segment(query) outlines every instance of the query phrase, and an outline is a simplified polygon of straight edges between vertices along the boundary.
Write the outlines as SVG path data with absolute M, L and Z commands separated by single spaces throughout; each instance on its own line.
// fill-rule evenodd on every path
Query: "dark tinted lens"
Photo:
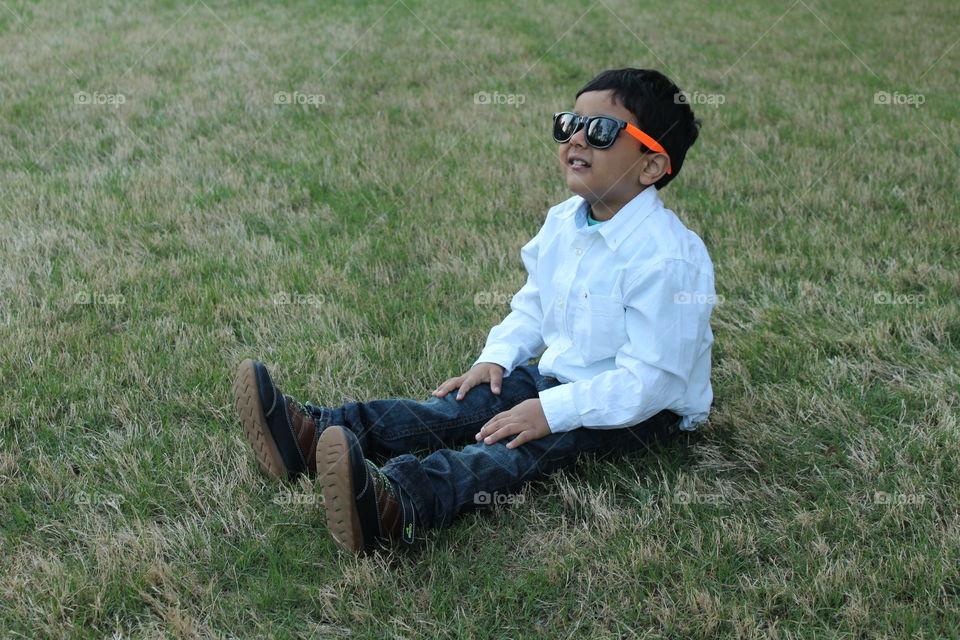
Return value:
M 602 148 L 612 145 L 616 138 L 619 131 L 619 124 L 615 121 L 608 118 L 600 117 L 592 120 L 587 127 L 586 132 L 586 137 L 588 144 L 595 147 Z
M 572 136 L 574 128 L 575 115 L 566 113 L 556 116 L 554 123 L 554 130 L 553 135 L 556 142 L 565 142 Z

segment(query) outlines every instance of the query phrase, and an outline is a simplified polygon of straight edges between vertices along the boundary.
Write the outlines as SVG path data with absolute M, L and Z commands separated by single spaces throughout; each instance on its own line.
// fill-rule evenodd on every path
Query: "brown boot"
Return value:
M 285 395 L 274 385 L 266 367 L 258 361 L 246 359 L 238 367 L 233 387 L 235 405 L 248 440 L 254 452 L 258 466 L 265 474 L 278 479 L 294 479 L 303 473 L 312 476 L 316 474 L 316 446 L 319 435 L 317 409 L 311 405 L 302 405 L 290 396 Z
M 400 503 L 395 496 L 391 481 L 371 462 L 365 459 L 358 439 L 351 430 L 332 424 L 320 436 L 317 448 L 318 478 L 322 486 L 328 528 L 338 545 L 356 555 L 371 551 L 378 542 L 400 537 L 402 528 L 402 512 Z

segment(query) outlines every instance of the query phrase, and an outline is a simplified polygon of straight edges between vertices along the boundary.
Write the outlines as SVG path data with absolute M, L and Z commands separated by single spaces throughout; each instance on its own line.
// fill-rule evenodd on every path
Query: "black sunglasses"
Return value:
M 559 112 L 554 115 L 553 138 L 557 143 L 567 143 L 580 128 L 584 126 L 586 143 L 590 146 L 599 149 L 606 149 L 613 145 L 621 131 L 625 130 L 633 137 L 653 151 L 669 156 L 663 146 L 650 136 L 634 126 L 622 120 L 609 116 L 583 116 L 570 112 Z M 667 173 L 671 173 L 672 169 L 668 164 Z

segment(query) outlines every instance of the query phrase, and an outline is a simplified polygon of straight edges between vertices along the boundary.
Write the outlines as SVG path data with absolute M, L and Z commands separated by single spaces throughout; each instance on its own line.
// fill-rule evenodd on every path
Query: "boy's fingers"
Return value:
M 490 425 L 489 421 L 487 424 L 483 425 L 474 437 L 475 440 L 479 440 L 491 432 Z
M 459 386 L 459 392 L 456 398 L 457 400 L 461 400 L 472 387 L 472 383 L 468 382 L 465 382 Z
M 498 394 L 500 393 L 502 377 L 502 371 L 497 371 L 499 372 L 494 372 L 491 376 L 491 389 L 493 393 Z
M 434 395 L 444 395 L 454 388 L 457 388 L 457 385 L 459 378 L 450 378 L 444 382 L 434 391 Z
M 483 439 L 484 443 L 488 444 L 492 444 L 508 436 L 518 432 L 518 427 L 522 432 L 522 426 L 515 423 L 509 424 L 503 426 L 490 435 Z
M 502 412 L 497 414 L 485 423 L 476 436 L 477 440 L 489 435 L 494 432 L 499 428 L 505 412 Z
M 481 430 L 476 434 L 475 439 L 479 441 L 481 439 L 487 435 L 495 430 L 495 425 L 494 421 L 498 418 L 495 417 L 482 426 Z
M 530 435 L 530 431 L 524 430 L 518 434 L 515 438 L 505 445 L 507 448 L 512 449 L 520 446 L 533 439 Z

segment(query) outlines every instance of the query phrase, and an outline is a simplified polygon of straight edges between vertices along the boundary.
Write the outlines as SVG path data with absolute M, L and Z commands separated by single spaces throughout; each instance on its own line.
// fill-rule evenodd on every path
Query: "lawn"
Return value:
M 960 635 L 960 438 L 960 272 L 958 6 L 947 0 L 675 2 L 286 2 L 162 1 L 130 3 L 2 1 L 0 14 L 0 638 L 948 638 Z M 712 253 L 719 301 L 712 318 L 714 404 L 708 423 L 669 447 L 615 463 L 591 460 L 529 486 L 516 503 L 473 513 L 417 541 L 359 560 L 341 553 L 327 533 L 317 490 L 309 481 L 280 487 L 258 474 L 232 407 L 229 384 L 238 361 L 255 356 L 270 365 L 283 391 L 322 405 L 395 396 L 425 399 L 439 383 L 468 369 L 526 277 L 518 254 L 552 205 L 568 198 L 548 130 L 552 113 L 571 108 L 576 90 L 602 69 L 627 66 L 660 68 L 684 90 L 704 125 L 679 177 L 660 194 Z

